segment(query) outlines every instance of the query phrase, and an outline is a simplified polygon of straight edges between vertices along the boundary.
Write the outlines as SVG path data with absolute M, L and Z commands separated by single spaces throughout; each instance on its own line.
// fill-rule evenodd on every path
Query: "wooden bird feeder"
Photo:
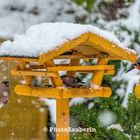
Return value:
M 40 54 L 38 57 L 34 58 L 7 56 L 8 57 L 1 56 L 1 60 L 10 60 L 17 61 L 18 66 L 14 69 L 10 71 L 12 75 L 21 75 L 26 81 L 26 85 L 16 85 L 14 90 L 16 94 L 20 94 L 21 95 L 39 97 L 52 98 L 56 98 L 56 127 L 65 129 L 69 128 L 69 98 L 81 98 L 104 97 L 110 97 L 112 93 L 110 87 L 103 87 L 101 86 L 104 75 L 114 75 L 115 71 L 114 69 L 114 65 L 108 65 L 109 60 L 126 60 L 135 63 L 136 61 L 136 54 L 121 47 L 96 34 L 88 32 L 80 35 L 74 39 L 68 41 L 54 49 L 45 53 Z M 91 83 L 100 87 L 95 89 L 94 87 L 88 88 L 63 88 L 63 84 L 59 75 L 58 71 L 66 71 L 67 75 L 75 76 L 76 72 L 83 73 L 93 73 L 93 78 L 92 76 Z M 35 76 L 48 76 L 52 84 L 52 88 L 44 87 L 36 87 L 32 86 L 32 81 Z M 96 59 L 97 61 L 96 65 L 84 66 L 79 64 L 81 59 Z M 57 132 L 56 137 L 57 140 L 69 140 L 69 132 Z M 59 59 L 66 59 L 70 60 L 69 64 L 55 64 L 53 61 Z

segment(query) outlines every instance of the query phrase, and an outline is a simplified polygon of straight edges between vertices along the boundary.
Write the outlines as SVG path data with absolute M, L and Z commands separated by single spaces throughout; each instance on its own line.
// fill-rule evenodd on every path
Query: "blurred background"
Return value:
M 33 25 L 45 22 L 69 22 L 85 24 L 91 24 L 101 28 L 102 29 L 107 30 L 115 34 L 123 44 L 126 47 L 136 50 L 137 54 L 140 54 L 140 0 L 0 0 L 0 43 L 7 40 L 13 40 L 16 34 L 23 34 L 26 32 L 27 28 Z M 113 77 L 108 75 L 104 77 L 103 85 L 112 87 L 113 93 L 112 97 L 108 99 L 100 99 L 96 98 L 92 99 L 72 99 L 70 104 L 71 106 L 71 125 L 74 127 L 90 128 L 89 127 L 95 128 L 96 132 L 92 133 L 71 133 L 71 140 L 130 140 L 128 139 L 136 140 L 140 140 L 140 101 L 135 98 L 132 93 L 135 86 L 139 81 L 140 77 L 140 71 L 135 70 L 127 74 L 125 72 L 130 66 L 131 64 L 125 61 L 111 61 L 110 64 L 115 64 L 116 73 Z M 13 88 L 18 83 L 24 83 L 21 77 L 15 77 L 10 75 L 10 69 L 15 66 L 15 62 L 10 62 L 0 61 L 0 81 L 6 80 L 10 81 L 11 94 L 10 99 L 7 105 L 0 109 L 0 140 L 55 140 L 55 133 L 48 134 L 45 129 L 50 126 L 55 126 L 55 100 L 41 99 L 36 98 L 19 96 L 14 94 Z M 87 81 L 90 79 L 90 75 L 77 75 Z M 90 60 L 84 63 L 93 64 Z

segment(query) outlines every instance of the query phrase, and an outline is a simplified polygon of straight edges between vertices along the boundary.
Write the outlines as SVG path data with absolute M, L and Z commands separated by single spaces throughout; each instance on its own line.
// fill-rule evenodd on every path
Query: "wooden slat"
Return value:
M 0 60 L 2 60 L 11 61 L 9 60 L 17 61 L 30 62 L 36 62 L 40 61 L 36 58 L 28 58 L 20 57 L 22 58 L 18 57 L 9 57 L 11 56 L 5 57 L 1 57 L 0 55 Z
M 97 65 L 99 66 L 95 65 L 93 66 L 63 66 L 51 67 L 47 67 L 46 70 L 49 71 L 83 71 L 86 70 L 84 71 L 93 70 L 114 70 L 114 66 L 112 65 Z
M 76 59 L 70 59 L 69 67 L 70 66 L 74 66 L 72 65 L 77 66 L 80 64 L 80 59 L 78 58 Z M 66 75 L 71 76 L 75 76 L 76 72 L 77 71 L 67 71 Z M 78 52 L 73 52 L 73 55 L 77 55 L 76 54 L 78 55 Z
M 84 98 L 99 97 L 109 97 L 111 94 L 111 89 L 107 87 L 101 87 L 97 89 L 93 88 L 65 88 L 67 89 L 63 88 L 47 88 L 37 87 L 33 87 L 22 85 L 17 85 L 14 90 L 16 93 L 17 94 L 27 96 L 41 97 L 52 98 L 60 99 L 69 98 L 81 98 L 79 97 L 83 98 L 86 97 Z
M 11 73 L 12 75 L 23 76 L 44 76 L 53 77 L 57 77 L 57 74 L 53 72 L 42 71 L 38 71 L 24 70 L 19 70 L 14 69 L 10 71 L 12 72 Z M 105 70 L 104 75 L 114 75 L 115 71 L 116 70 Z M 82 71 L 77 71 L 75 72 L 84 73 L 96 73 L 93 71 L 88 71 L 80 72 Z
M 23 70 L 17 70 L 13 69 L 12 71 L 11 69 L 11 74 L 14 75 L 27 76 L 44 76 L 53 77 L 57 77 L 57 74 L 49 72 L 37 71 Z
M 26 70 L 19 70 L 14 69 L 10 71 L 12 72 L 11 73 L 12 75 L 27 76 L 44 76 L 53 77 L 57 77 L 57 74 L 53 72 L 42 71 L 38 71 Z M 104 75 L 114 75 L 115 74 L 115 70 L 105 70 Z M 80 72 L 82 71 L 77 71 L 75 72 L 82 73 L 95 73 L 95 71 L 86 71 Z
M 105 70 L 104 73 L 104 75 L 114 75 L 115 74 L 115 70 Z M 91 73 L 95 74 L 97 72 L 95 71 L 84 71 L 80 72 L 82 71 L 76 71 L 79 73 Z
M 61 55 L 56 57 L 55 59 L 75 59 L 79 58 L 80 59 L 93 58 L 105 57 L 109 55 L 105 54 L 101 53 L 103 54 L 92 54 L 88 55 L 80 54 L 75 55 L 77 54 L 73 55 Z

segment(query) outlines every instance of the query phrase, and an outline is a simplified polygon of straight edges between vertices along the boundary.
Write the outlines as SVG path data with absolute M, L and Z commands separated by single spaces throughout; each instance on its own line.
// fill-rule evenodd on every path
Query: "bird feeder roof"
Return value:
M 50 60 L 54 59 L 62 54 L 67 52 L 70 51 L 75 51 L 79 52 L 83 55 L 88 55 L 99 54 L 103 53 L 108 54 L 109 59 L 126 60 L 133 62 L 136 62 L 136 52 L 127 48 L 124 47 L 116 37 L 112 34 L 108 32 L 91 25 L 85 25 L 69 23 L 44 23 L 42 24 L 41 24 L 30 27 L 24 35 L 16 35 L 13 42 L 9 41 L 4 42 L 1 46 L 0 49 L 0 55 L 1 59 L 7 57 L 13 59 L 24 58 L 31 60 L 36 59 L 42 64 Z

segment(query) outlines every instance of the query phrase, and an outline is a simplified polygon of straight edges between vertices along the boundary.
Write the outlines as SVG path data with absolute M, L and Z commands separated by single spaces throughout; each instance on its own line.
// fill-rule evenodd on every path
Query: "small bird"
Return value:
M 4 82 L 0 83 L 0 108 L 2 108 L 6 103 L 7 105 L 9 94 L 10 96 L 9 83 L 8 81 L 2 81 Z
M 65 86 L 73 88 L 78 88 L 82 87 L 85 83 L 81 81 L 82 80 L 76 77 L 64 75 L 62 76 L 61 77 L 61 78 Z
M 139 56 L 136 63 L 135 64 L 131 64 L 133 65 L 125 72 L 127 73 L 134 69 L 140 70 L 140 56 Z

